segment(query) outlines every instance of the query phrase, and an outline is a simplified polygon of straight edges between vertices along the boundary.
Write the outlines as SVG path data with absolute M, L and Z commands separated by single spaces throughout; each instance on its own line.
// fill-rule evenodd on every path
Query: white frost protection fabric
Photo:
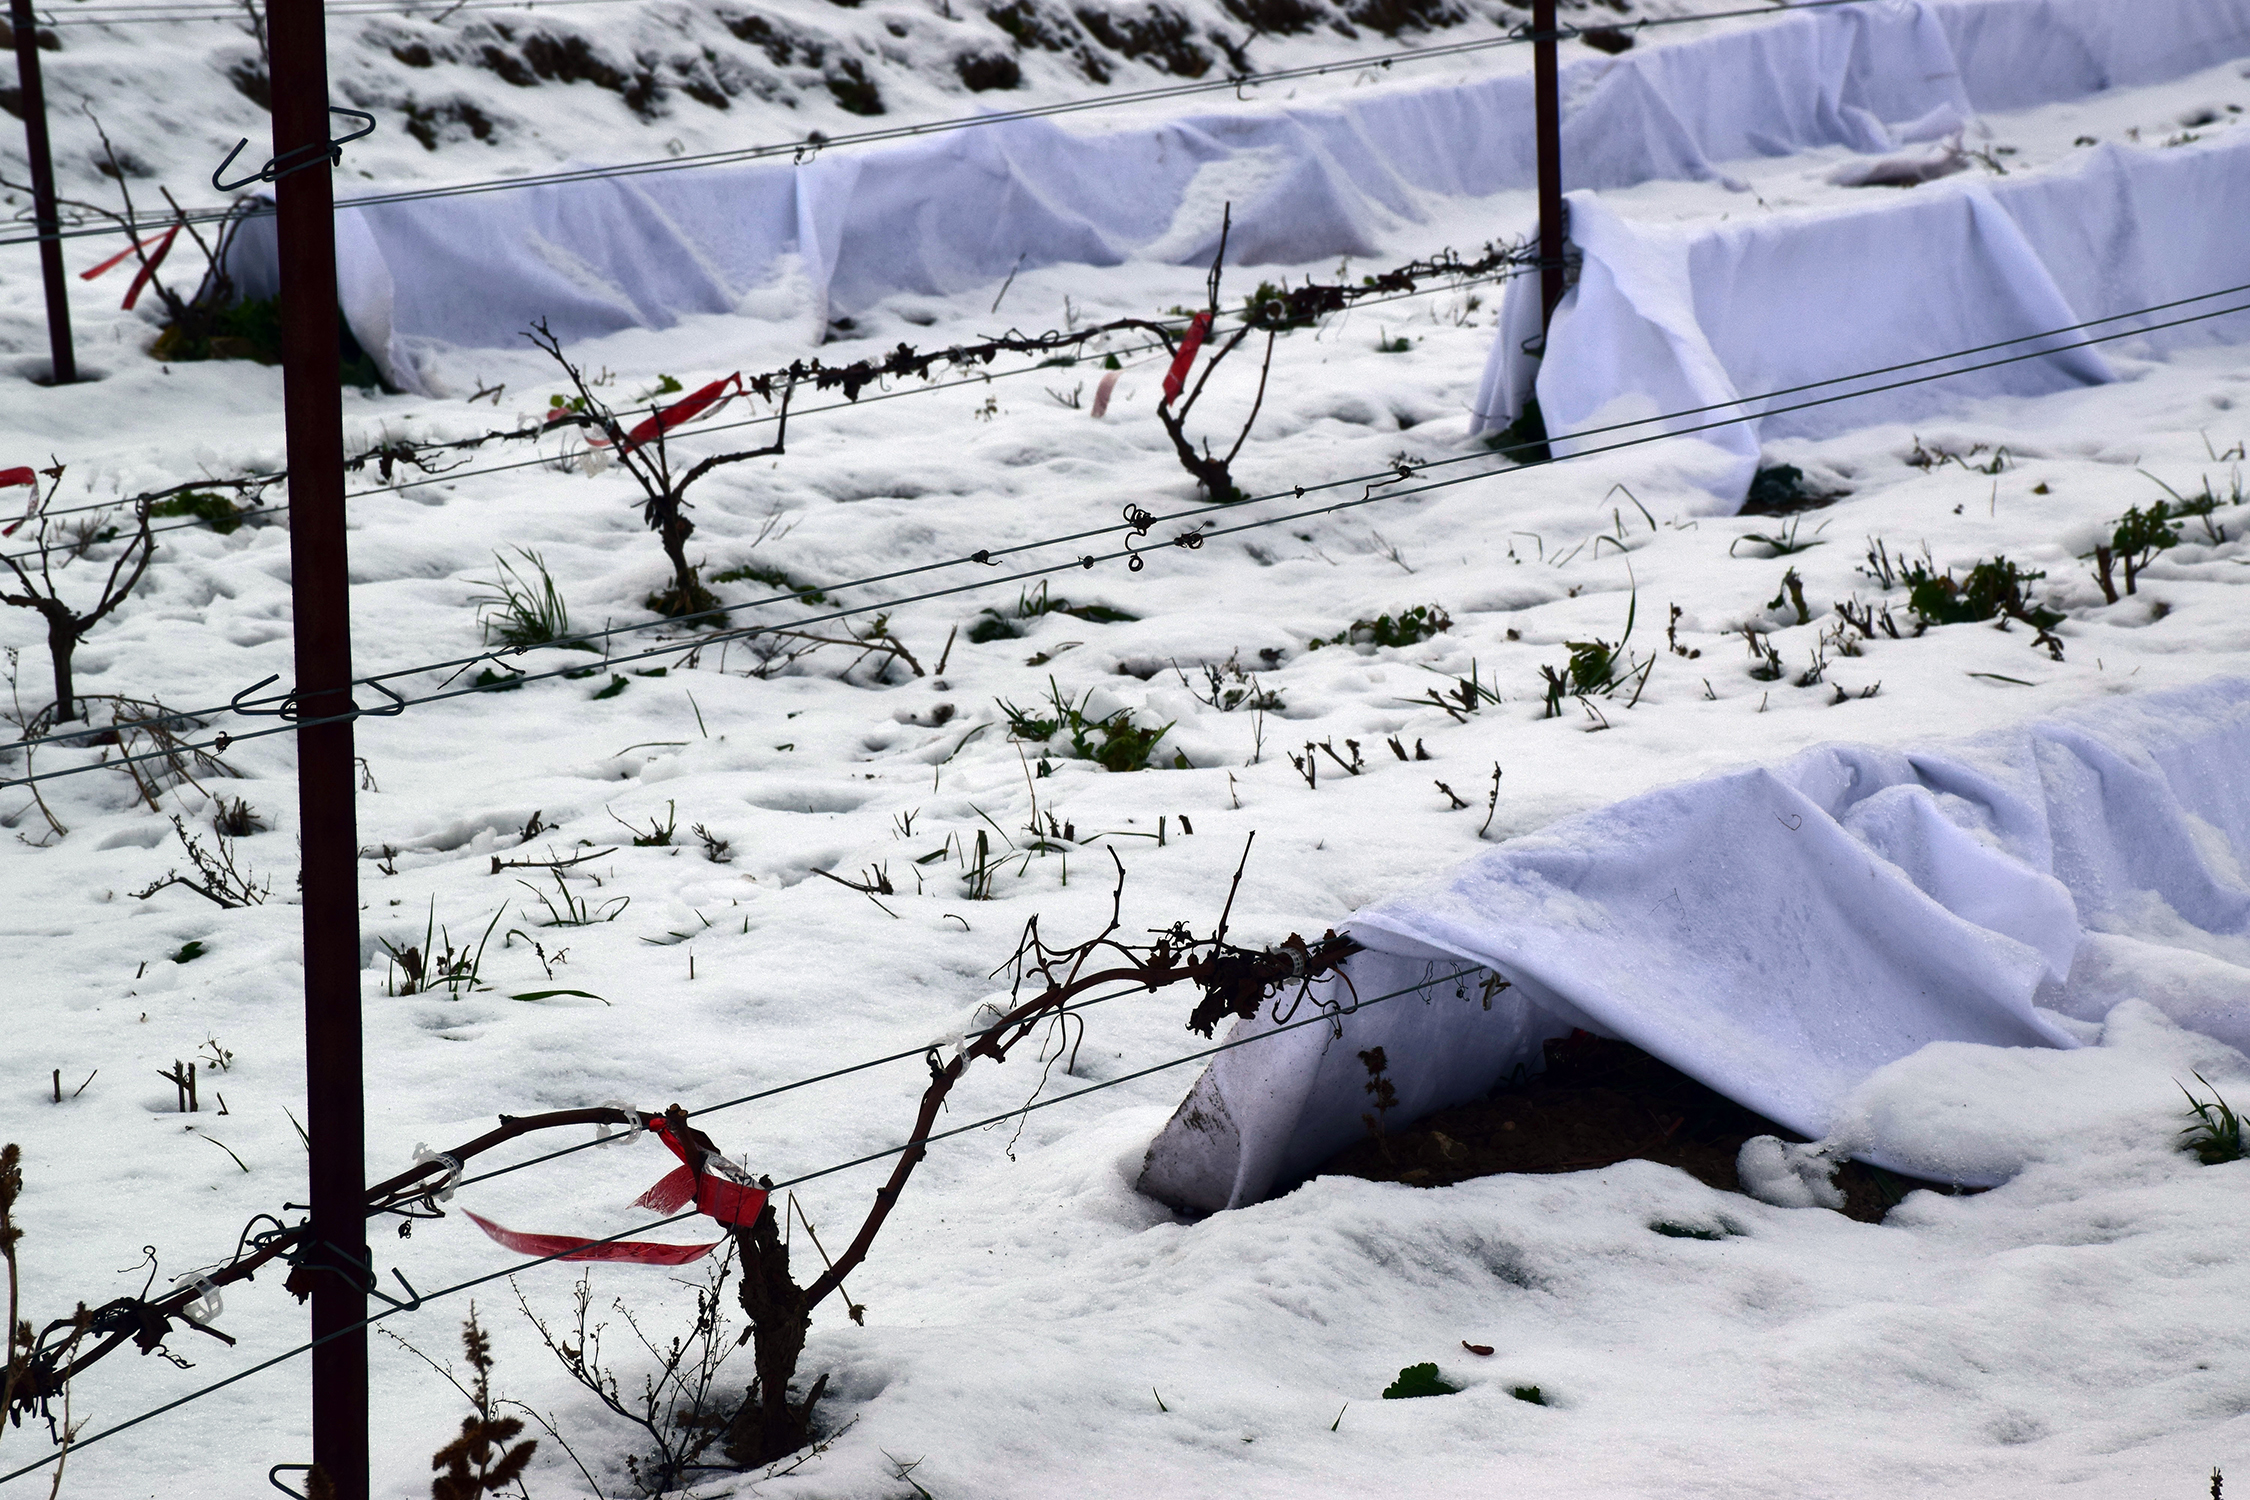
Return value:
M 1293 1183 L 1366 1132 L 1368 1072 L 1358 1053 L 1382 1045 L 1400 1101 L 1386 1125 L 1479 1097 L 1538 1058 L 1540 1040 L 1577 1027 L 1628 1041 L 1795 1132 L 1826 1137 L 1850 1094 L 1877 1071 L 1938 1041 L 2065 1049 L 2124 1000 L 2142 999 L 2181 1025 L 2244 1049 L 2250 1042 L 2250 678 L 2124 701 L 1935 752 L 1824 746 L 1783 764 L 1683 784 L 1566 820 L 1473 859 L 1439 882 L 1356 912 L 1347 929 L 1372 950 L 1314 995 L 1338 1020 L 1221 1054 L 1150 1149 L 1142 1187 L 1164 1200 L 1205 1210 L 1243 1205 Z M 1486 1008 L 1480 974 L 1435 982 L 1467 964 L 1512 981 Z M 1427 990 L 1353 1012 L 1352 1003 L 1420 982 Z M 1271 1008 L 1231 1033 L 1242 1038 L 1277 1024 Z
M 2037 341 L 1858 381 L 1760 399 L 1856 370 L 1879 370 L 2250 282 L 2250 244 L 2215 207 L 2250 195 L 2250 141 L 2165 149 L 2098 146 L 2075 171 L 2010 182 L 1956 178 L 1903 193 L 1881 188 L 1854 210 L 1771 217 L 1694 229 L 1627 223 L 1591 193 L 1570 194 L 1572 237 L 1584 256 L 1580 279 L 1558 308 L 1542 362 L 1522 351 L 1538 324 L 1538 287 L 1527 278 L 1511 282 L 1476 404 L 1476 426 L 1502 427 L 1535 390 L 1556 457 L 1658 432 L 1692 433 L 1717 459 L 1689 466 L 1729 512 L 1744 498 L 1765 440 L 1824 436 L 1884 421 L 1908 421 L 1980 396 L 2041 394 L 2116 378 L 2100 347 L 2063 348 L 2082 333 L 2055 340 L 2050 356 L 1884 391 L 1893 382 L 2048 348 Z M 2250 313 L 2148 333 L 2119 347 L 2143 352 L 2250 337 Z M 2245 301 L 2239 296 L 2092 330 L 2107 334 Z M 1661 424 L 1598 432 L 1662 413 L 1692 413 Z M 1797 404 L 1857 391 L 1873 393 L 1791 411 Z
M 434 391 L 429 359 L 451 348 L 516 347 L 526 326 L 543 317 L 566 342 L 700 314 L 759 312 L 785 301 L 817 337 L 831 309 L 849 313 L 899 291 L 950 293 L 1032 264 L 1208 261 L 1222 200 L 1235 204 L 1232 254 L 1244 265 L 1373 253 L 1375 229 L 1422 219 L 1422 195 L 1484 195 L 1533 185 L 1532 81 L 1524 75 L 1373 95 L 1327 107 L 1209 114 L 1086 136 L 1037 120 L 985 127 L 892 148 L 835 156 L 559 184 L 347 209 L 365 231 L 365 252 L 339 259 L 340 298 L 356 335 L 398 386 Z M 1662 177 L 1714 178 L 1713 161 L 1836 145 L 1877 152 L 1954 128 L 1976 108 L 2005 108 L 2180 75 L 2250 51 L 2250 0 L 1955 0 L 1951 4 L 1887 2 L 1792 15 L 1691 41 L 1580 60 L 1564 70 L 1563 148 L 1574 185 L 1604 189 Z M 271 223 L 237 237 L 229 269 L 256 295 L 275 281 Z

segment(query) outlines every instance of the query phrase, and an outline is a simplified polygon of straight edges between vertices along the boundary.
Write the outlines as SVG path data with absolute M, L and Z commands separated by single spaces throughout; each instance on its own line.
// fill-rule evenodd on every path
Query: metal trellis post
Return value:
M 20 102 L 33 187 L 35 228 L 40 240 L 40 253 L 52 357 L 52 384 L 71 384 L 77 380 L 58 218 L 32 0 L 12 0 L 11 22 L 19 76 Z
M 1558 41 L 1555 0 L 1534 0 L 1533 9 L 1535 107 L 1543 334 L 1564 294 L 1565 207 L 1562 196 L 1559 119 Z
M 322 0 L 273 0 L 268 12 L 288 468 L 297 715 L 309 721 L 344 714 L 333 723 L 309 723 L 298 730 L 311 1225 L 311 1328 L 318 1345 L 312 1352 L 313 1456 L 341 1500 L 366 1500 L 368 1493 L 368 1386 L 365 1282 L 364 1137 L 354 762 L 333 190 Z

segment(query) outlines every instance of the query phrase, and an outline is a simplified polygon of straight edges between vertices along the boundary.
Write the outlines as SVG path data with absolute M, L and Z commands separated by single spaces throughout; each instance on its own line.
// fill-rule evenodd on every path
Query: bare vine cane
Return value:
M 802 1289 L 792 1279 L 774 1208 L 770 1203 L 754 1224 L 734 1230 L 743 1270 L 740 1298 L 756 1343 L 757 1383 L 728 1436 L 728 1455 L 744 1464 L 772 1462 L 810 1440 L 814 1410 L 825 1391 L 826 1376 L 818 1378 L 799 1401 L 788 1392 L 809 1328 L 811 1310 L 836 1290 L 865 1259 L 927 1151 L 937 1116 L 973 1060 L 1004 1063 L 1017 1046 L 1091 990 L 1124 984 L 1152 992 L 1185 982 L 1203 992 L 1187 1026 L 1207 1037 L 1226 1016 L 1252 1018 L 1277 991 L 1295 986 L 1300 1004 L 1313 981 L 1335 970 L 1360 945 L 1332 931 L 1312 943 L 1293 933 L 1284 943 L 1258 950 L 1227 941 L 1231 911 L 1251 849 L 1247 839 L 1219 921 L 1209 937 L 1197 937 L 1183 922 L 1151 931 L 1151 941 L 1136 944 L 1121 937 L 1125 869 L 1112 850 L 1117 872 L 1110 920 L 1100 933 L 1073 946 L 1053 947 L 1041 937 L 1036 916 L 1028 921 L 1015 951 L 996 973 L 1013 973 L 1012 1007 L 974 1036 L 933 1045 L 924 1056 L 929 1076 L 909 1139 L 850 1242 Z

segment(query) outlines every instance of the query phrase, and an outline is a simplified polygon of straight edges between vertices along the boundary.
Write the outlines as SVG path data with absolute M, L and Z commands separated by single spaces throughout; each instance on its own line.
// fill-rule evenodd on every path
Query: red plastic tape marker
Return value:
M 662 409 L 630 430 L 623 451 L 627 451 L 697 417 L 721 399 L 730 384 L 740 394 L 742 379 L 739 371 L 728 377 L 709 383 L 670 407 Z
M 634 1241 L 591 1242 L 583 1237 L 519 1232 L 511 1230 L 464 1209 L 466 1216 L 494 1241 L 515 1252 L 574 1262 L 616 1262 L 672 1266 L 690 1263 L 712 1252 L 721 1242 L 681 1245 Z
M 1161 404 L 1167 404 L 1178 397 L 1183 389 L 1186 378 L 1209 330 L 1211 319 L 1210 312 L 1196 314 L 1186 333 L 1163 382 L 1163 396 Z
M 141 267 L 131 284 L 122 304 L 122 310 L 133 310 L 140 295 L 166 257 L 181 227 L 176 224 L 166 234 L 156 250 Z

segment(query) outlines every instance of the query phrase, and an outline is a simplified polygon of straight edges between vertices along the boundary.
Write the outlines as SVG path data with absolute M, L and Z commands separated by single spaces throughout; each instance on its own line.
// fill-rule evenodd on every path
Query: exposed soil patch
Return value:
M 1327 9 L 1304 0 L 1219 0 L 1226 11 L 1256 31 L 1278 35 L 1300 34 L 1311 31 L 1331 18 Z
M 1011 90 L 1019 86 L 1022 80 L 1020 65 L 1011 53 L 994 51 L 962 54 L 955 59 L 954 67 L 963 84 L 973 92 Z
M 1094 7 L 1079 7 L 1075 12 L 1076 19 L 1098 43 L 1129 59 L 1143 61 L 1172 75 L 1200 79 L 1209 69 L 1212 59 L 1192 38 L 1192 22 L 1185 14 L 1151 3 L 1142 15 L 1118 14 Z
M 470 100 L 460 99 L 434 105 L 406 102 L 399 107 L 406 118 L 405 131 L 430 151 L 436 151 L 441 142 L 455 143 L 468 138 L 489 142 L 496 134 L 496 123 Z
M 1357 0 L 1342 7 L 1350 22 L 1393 37 L 1405 31 L 1428 31 L 1461 24 L 1470 18 L 1466 10 L 1446 0 Z
M 263 109 L 271 111 L 271 84 L 264 64 L 251 60 L 238 60 L 228 67 L 227 78 L 239 93 Z
M 1353 1145 L 1314 1172 L 1433 1188 L 1498 1173 L 1555 1173 L 1597 1168 L 1636 1158 L 1673 1166 L 1722 1191 L 1740 1192 L 1735 1165 L 1742 1143 L 1757 1135 L 1804 1139 L 1626 1043 L 1580 1033 L 1546 1043 L 1546 1070 L 1525 1081 L 1506 1085 L 1484 1100 L 1444 1111 Z M 1834 1178 L 1846 1194 L 1849 1217 L 1876 1223 L 1909 1192 L 1919 1188 L 1955 1190 L 1847 1161 Z

